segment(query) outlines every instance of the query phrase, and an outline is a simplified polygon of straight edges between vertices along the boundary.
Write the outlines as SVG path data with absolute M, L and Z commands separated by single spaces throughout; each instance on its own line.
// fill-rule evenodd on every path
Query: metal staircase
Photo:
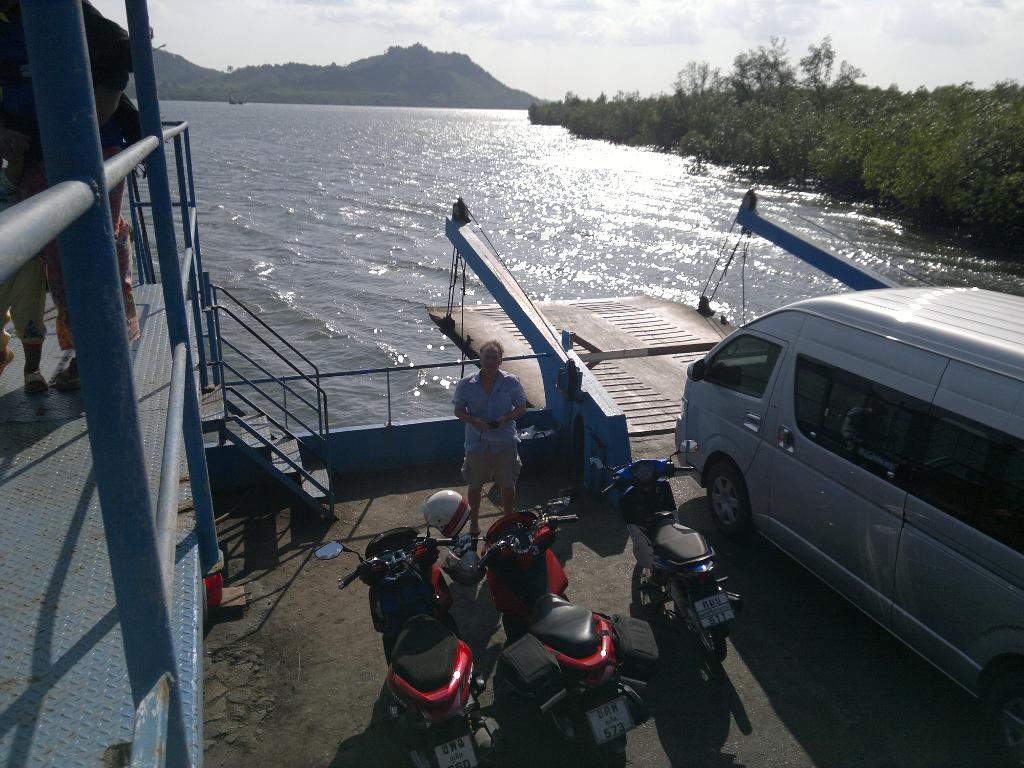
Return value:
M 318 367 L 224 287 L 210 284 L 209 289 L 213 346 L 213 365 L 222 394 L 223 414 L 218 426 L 221 441 L 234 444 L 270 477 L 290 491 L 309 508 L 324 517 L 332 516 L 335 496 L 330 450 L 327 395 L 321 385 Z M 261 361 L 224 336 L 225 325 L 242 333 L 270 353 Z

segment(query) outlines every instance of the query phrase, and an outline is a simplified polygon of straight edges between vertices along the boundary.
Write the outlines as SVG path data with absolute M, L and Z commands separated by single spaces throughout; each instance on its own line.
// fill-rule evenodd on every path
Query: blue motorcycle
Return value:
M 678 467 L 669 459 L 643 459 L 611 469 L 611 482 L 602 492 L 619 491 L 618 505 L 632 541 L 636 563 L 632 578 L 632 601 L 647 618 L 665 617 L 683 626 L 694 635 L 708 660 L 720 664 L 726 657 L 729 626 L 742 604 L 741 597 L 722 588 L 725 579 L 717 576 L 714 550 L 700 533 L 675 521 L 676 504 L 668 478 L 685 470 Z

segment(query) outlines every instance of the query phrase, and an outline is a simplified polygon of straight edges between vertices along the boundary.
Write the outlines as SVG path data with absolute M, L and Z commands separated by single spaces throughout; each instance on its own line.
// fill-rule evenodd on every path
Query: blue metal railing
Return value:
M 196 347 L 201 388 L 205 389 L 210 385 L 207 361 L 207 347 L 202 341 L 209 335 L 203 331 L 203 319 L 206 309 L 205 294 L 202 290 L 202 261 L 197 220 L 195 190 L 188 129 L 178 130 L 179 122 L 164 122 L 164 140 L 173 140 L 178 193 L 176 205 L 180 212 L 179 217 L 185 249 L 180 269 L 183 276 L 183 289 L 192 300 L 192 323 L 198 343 Z M 156 283 L 158 279 L 154 268 L 144 210 L 153 208 L 151 201 L 143 200 L 138 187 L 138 153 L 122 161 L 123 151 L 114 158 L 125 165 L 135 162 L 128 177 L 128 197 L 134 238 L 136 267 L 139 284 Z M 191 269 L 190 261 L 195 261 L 195 270 Z
M 324 494 L 328 505 L 334 505 L 334 487 L 330 442 L 328 435 L 330 429 L 327 394 L 322 385 L 319 367 L 228 290 L 221 286 L 210 284 L 207 280 L 203 293 L 208 299 L 210 336 L 217 342 L 211 348 L 211 364 L 215 373 L 214 380 L 221 383 L 225 433 L 228 438 L 258 444 L 277 457 L 279 462 L 298 474 L 302 481 L 309 482 Z M 317 440 L 314 445 L 305 440 L 300 441 L 319 456 L 327 470 L 326 488 L 301 462 L 297 462 L 237 414 L 244 410 L 251 417 L 262 417 L 279 429 L 283 436 L 299 444 L 300 440 L 293 430 L 293 422 Z M 221 324 L 221 317 L 227 317 L 235 327 L 267 349 L 278 362 L 282 363 L 294 373 L 286 376 L 275 375 L 262 363 L 225 337 Z M 256 380 L 225 360 L 224 347 L 265 376 Z M 316 416 L 316 428 L 307 424 L 296 408 L 295 399 Z M 281 386 L 281 399 L 276 397 L 260 385 L 275 384 Z M 291 385 L 300 383 L 310 388 L 315 403 Z M 228 425 L 234 425 L 243 431 L 233 438 Z M 243 393 L 242 388 L 259 397 L 263 405 Z M 225 384 L 225 370 L 236 378 L 229 384 Z M 247 410 L 232 402 L 232 396 L 240 400 Z M 288 403 L 288 393 L 293 397 L 292 407 Z M 279 345 L 290 352 L 290 356 L 281 351 Z M 301 370 L 300 363 L 308 367 L 308 371 Z M 227 306 L 223 300 L 231 301 L 232 306 Z
M 387 426 L 393 426 L 391 375 L 424 370 L 446 368 L 464 368 L 467 364 L 476 366 L 476 361 L 471 359 L 461 360 L 403 366 L 395 366 L 325 372 L 319 375 L 319 380 L 377 375 L 384 374 L 387 406 Z M 254 386 L 276 383 L 285 386 L 290 382 L 301 380 L 301 376 L 273 376 L 264 370 L 268 377 L 264 378 L 253 377 L 224 382 L 225 388 L 243 384 Z M 548 353 L 508 356 L 503 359 L 504 363 L 520 361 L 549 359 Z
M 74 335 L 86 420 L 130 687 L 137 714 L 136 734 L 142 739 L 132 765 L 157 765 L 162 756 L 173 766 L 191 766 L 170 617 L 170 576 L 173 570 L 180 450 L 185 449 L 194 499 L 201 565 L 205 572 L 219 559 L 182 285 L 189 284 L 195 304 L 199 299 L 199 257 L 190 162 L 186 164 L 191 209 L 185 219 L 184 277 L 176 245 L 163 141 L 172 137 L 188 151 L 187 125 L 182 123 L 165 131 L 160 123 L 146 0 L 126 0 L 143 138 L 104 164 L 102 157 L 80 0 L 52 0 L 21 5 L 39 128 L 50 188 L 0 214 L 0 283 L 4 282 L 49 242 L 57 238 Z M 173 360 L 160 488 L 154 511 L 147 477 L 107 190 L 127 176 L 143 158 L 148 162 L 147 176 Z

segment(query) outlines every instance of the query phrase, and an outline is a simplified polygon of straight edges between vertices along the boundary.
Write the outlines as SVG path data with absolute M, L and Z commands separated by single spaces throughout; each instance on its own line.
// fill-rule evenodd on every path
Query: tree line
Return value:
M 1013 80 L 980 90 L 969 83 L 903 92 L 894 85 L 885 89 L 859 84 L 865 73 L 843 60 L 838 65 L 830 37 L 810 46 L 796 66 L 790 61 L 784 40 L 772 37 L 769 43 L 736 55 L 731 72 L 725 73 L 705 62 L 690 62 L 679 72 L 672 94 L 642 97 L 636 92 L 582 99 L 570 92 L 559 102 L 534 104 L 529 111 L 531 123 L 563 126 L 576 136 L 655 148 L 693 158 L 696 168 L 707 162 L 726 166 L 755 181 L 817 188 L 839 199 L 866 201 L 921 222 L 951 228 L 985 243 L 1009 245 L 1024 235 L 1024 90 Z

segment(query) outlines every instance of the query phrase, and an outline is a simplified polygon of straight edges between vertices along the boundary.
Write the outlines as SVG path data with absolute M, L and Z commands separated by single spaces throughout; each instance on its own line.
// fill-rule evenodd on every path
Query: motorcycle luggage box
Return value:
M 534 636 L 527 634 L 504 649 L 498 659 L 498 672 L 515 691 L 542 704 L 550 700 L 563 690 L 560 668 L 555 658 Z
M 646 681 L 650 679 L 659 657 L 658 647 L 652 630 L 648 622 L 630 616 L 614 615 L 610 619 L 616 643 L 616 654 L 621 666 L 621 673 L 623 677 Z

